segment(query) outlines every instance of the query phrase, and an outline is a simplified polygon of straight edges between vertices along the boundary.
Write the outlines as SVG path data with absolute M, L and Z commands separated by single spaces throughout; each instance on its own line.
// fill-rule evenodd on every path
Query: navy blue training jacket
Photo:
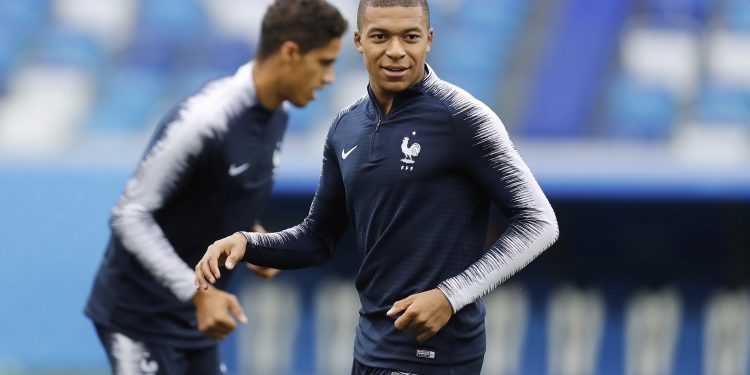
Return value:
M 110 225 L 112 234 L 85 310 L 86 315 L 97 323 L 128 334 L 135 339 L 187 348 L 214 345 L 215 341 L 198 332 L 194 306 L 190 300 L 196 291 L 193 269 L 212 242 L 239 230 L 249 230 L 255 222 L 271 191 L 274 174 L 274 160 L 287 124 L 288 112 L 284 106 L 272 112 L 262 107 L 257 99 L 252 78 L 252 62 L 240 67 L 235 75 L 213 81 L 175 107 L 160 123 L 143 158 L 112 211 Z M 217 286 L 222 288 L 229 278 L 224 277 Z
M 355 359 L 368 366 L 429 375 L 451 374 L 450 367 L 483 358 L 485 348 L 484 323 L 485 309 L 480 297 L 529 263 L 557 239 L 558 231 L 555 215 L 544 194 L 511 142 L 501 121 L 492 110 L 463 90 L 442 80 L 427 65 L 425 79 L 397 95 L 387 116 L 381 113 L 372 92 L 338 114 L 330 129 L 326 140 L 320 181 L 307 218 L 299 225 L 280 232 L 267 234 L 247 233 L 248 245 L 244 260 L 259 265 L 288 269 L 316 265 L 327 261 L 347 224 L 352 224 L 363 260 L 356 282 L 361 302 L 360 319 L 356 334 Z M 438 287 L 449 299 L 455 314 L 441 331 L 424 343 L 418 343 L 414 334 L 397 331 L 386 313 L 396 300 Z M 508 218 L 508 228 L 486 253 L 484 246 L 490 203 L 496 204 Z

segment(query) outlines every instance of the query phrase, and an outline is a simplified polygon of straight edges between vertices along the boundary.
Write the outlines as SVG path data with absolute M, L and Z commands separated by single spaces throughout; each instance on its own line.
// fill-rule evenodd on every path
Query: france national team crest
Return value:
M 415 162 L 414 158 L 417 157 L 421 150 L 420 144 L 416 143 L 409 144 L 410 138 L 408 137 L 404 137 L 401 146 L 401 150 L 405 157 L 399 160 L 403 163 L 400 170 L 409 171 L 414 169 L 413 165 Z M 412 136 L 416 136 L 416 132 L 412 131 Z

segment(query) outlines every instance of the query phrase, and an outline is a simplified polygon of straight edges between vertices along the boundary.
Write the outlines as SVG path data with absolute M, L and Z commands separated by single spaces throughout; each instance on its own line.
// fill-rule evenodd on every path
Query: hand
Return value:
M 206 290 L 208 289 L 208 283 L 214 284 L 221 276 L 219 269 L 219 265 L 223 263 L 227 270 L 232 270 L 245 254 L 247 243 L 245 236 L 239 233 L 236 233 L 215 242 L 209 246 L 204 256 L 198 263 L 195 268 L 195 282 L 196 288 Z
M 247 263 L 247 268 L 257 276 L 266 279 L 270 279 L 276 276 L 280 271 L 280 270 L 273 268 L 258 266 L 253 264 Z M 265 228 L 259 224 L 254 224 L 250 231 L 255 232 L 262 233 L 266 233 Z
M 266 279 L 270 279 L 276 276 L 281 270 L 273 268 L 258 266 L 253 264 L 247 263 L 247 268 L 257 276 Z
M 417 335 L 417 341 L 422 342 L 426 341 L 444 327 L 454 312 L 449 301 L 442 291 L 436 288 L 425 292 L 411 295 L 394 303 L 392 307 L 385 315 L 392 318 L 402 312 L 404 313 L 394 322 L 395 328 L 401 331 L 409 332 Z
M 231 294 L 212 287 L 210 289 L 204 290 L 198 290 L 192 299 L 192 301 L 196 308 L 196 313 L 199 330 L 206 335 L 215 339 L 223 339 L 236 328 L 237 324 L 235 318 L 243 323 L 247 323 L 247 319 L 236 297 Z

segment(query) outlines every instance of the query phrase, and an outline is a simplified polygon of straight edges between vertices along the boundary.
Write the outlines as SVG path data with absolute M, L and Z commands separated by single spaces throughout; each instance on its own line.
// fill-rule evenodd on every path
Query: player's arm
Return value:
M 207 157 L 207 140 L 198 127 L 186 122 L 191 120 L 189 116 L 167 125 L 162 137 L 151 148 L 128 183 L 112 212 L 110 223 L 112 229 L 124 246 L 158 282 L 170 290 L 181 301 L 191 301 L 196 307 L 199 329 L 210 337 L 222 339 L 236 326 L 236 319 L 245 323 L 244 313 L 233 295 L 217 289 L 196 294 L 192 269 L 181 259 L 167 239 L 163 231 L 154 218 L 154 213 L 164 206 L 189 179 L 197 162 L 202 158 Z
M 205 255 L 195 268 L 195 287 L 206 289 L 209 283 L 213 284 L 221 276 L 220 265 L 232 270 L 238 262 L 243 261 L 260 266 L 282 269 L 293 269 L 320 265 L 329 259 L 348 222 L 344 186 L 336 156 L 331 145 L 332 136 L 336 122 L 330 131 L 325 144 L 321 177 L 308 215 L 301 224 L 283 231 L 272 233 L 240 232 L 217 241 L 208 248 Z
M 276 276 L 281 270 L 273 268 L 255 265 L 251 263 L 246 263 L 248 269 L 255 274 L 255 275 L 264 279 L 270 279 Z M 253 226 L 250 231 L 260 233 L 265 233 L 267 232 L 263 226 L 257 221 Z
M 387 315 L 393 317 L 401 314 L 394 324 L 397 329 L 416 334 L 419 342 L 427 340 L 441 329 L 454 313 L 490 291 L 526 265 L 556 241 L 558 234 L 557 220 L 549 203 L 530 171 L 513 146 L 500 119 L 487 106 L 479 104 L 465 108 L 454 116 L 458 141 L 460 145 L 458 154 L 462 156 L 466 168 L 508 218 L 509 225 L 483 257 L 460 274 L 441 282 L 437 288 L 410 296 L 395 303 Z
M 514 147 L 503 124 L 496 114 L 483 104 L 478 103 L 456 114 L 454 118 L 464 164 L 474 178 L 506 216 L 508 225 L 506 229 L 482 257 L 460 274 L 443 281 L 438 287 L 449 300 L 454 313 L 489 292 L 528 264 L 556 241 L 559 233 L 554 211 L 531 172 Z
M 177 119 L 166 125 L 161 137 L 155 141 L 128 182 L 111 214 L 110 225 L 113 232 L 123 245 L 159 283 L 166 287 L 180 300 L 189 301 L 195 293 L 192 283 L 192 273 L 190 268 L 177 254 L 154 217 L 154 213 L 163 207 L 189 178 L 193 171 L 196 162 L 204 151 L 204 140 L 195 127 L 184 123 L 185 119 Z

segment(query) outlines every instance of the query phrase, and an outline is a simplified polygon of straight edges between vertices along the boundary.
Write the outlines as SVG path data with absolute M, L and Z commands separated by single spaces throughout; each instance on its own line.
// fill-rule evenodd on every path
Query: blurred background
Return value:
M 618 374 L 629 375 L 695 374 L 750 375 L 750 0 L 432 0 L 431 4 L 435 40 L 428 60 L 441 78 L 460 85 L 497 111 L 557 211 L 561 240 L 521 273 L 486 297 L 488 346 L 485 375 L 541 374 L 558 375 Z M 107 374 L 106 359 L 91 324 L 81 313 L 109 234 L 107 223 L 110 209 L 137 162 L 160 115 L 207 80 L 230 74 L 253 55 L 267 0 L 0 0 L 0 278 L 4 287 L 0 303 L 0 374 Z M 358 302 L 352 281 L 360 260 L 346 240 L 332 261 L 321 268 L 283 273 L 270 283 L 237 271 L 232 286 L 247 310 L 251 321 L 221 347 L 231 374 L 349 374 Z M 346 42 L 336 66 L 336 82 L 305 110 L 293 109 L 274 195 L 262 222 L 271 231 L 297 224 L 305 216 L 318 179 L 324 134 L 337 111 L 365 94 L 367 75 L 351 42 Z M 352 25 L 355 21 L 356 0 L 335 0 Z M 496 213 L 490 231 L 499 234 L 504 218 Z

